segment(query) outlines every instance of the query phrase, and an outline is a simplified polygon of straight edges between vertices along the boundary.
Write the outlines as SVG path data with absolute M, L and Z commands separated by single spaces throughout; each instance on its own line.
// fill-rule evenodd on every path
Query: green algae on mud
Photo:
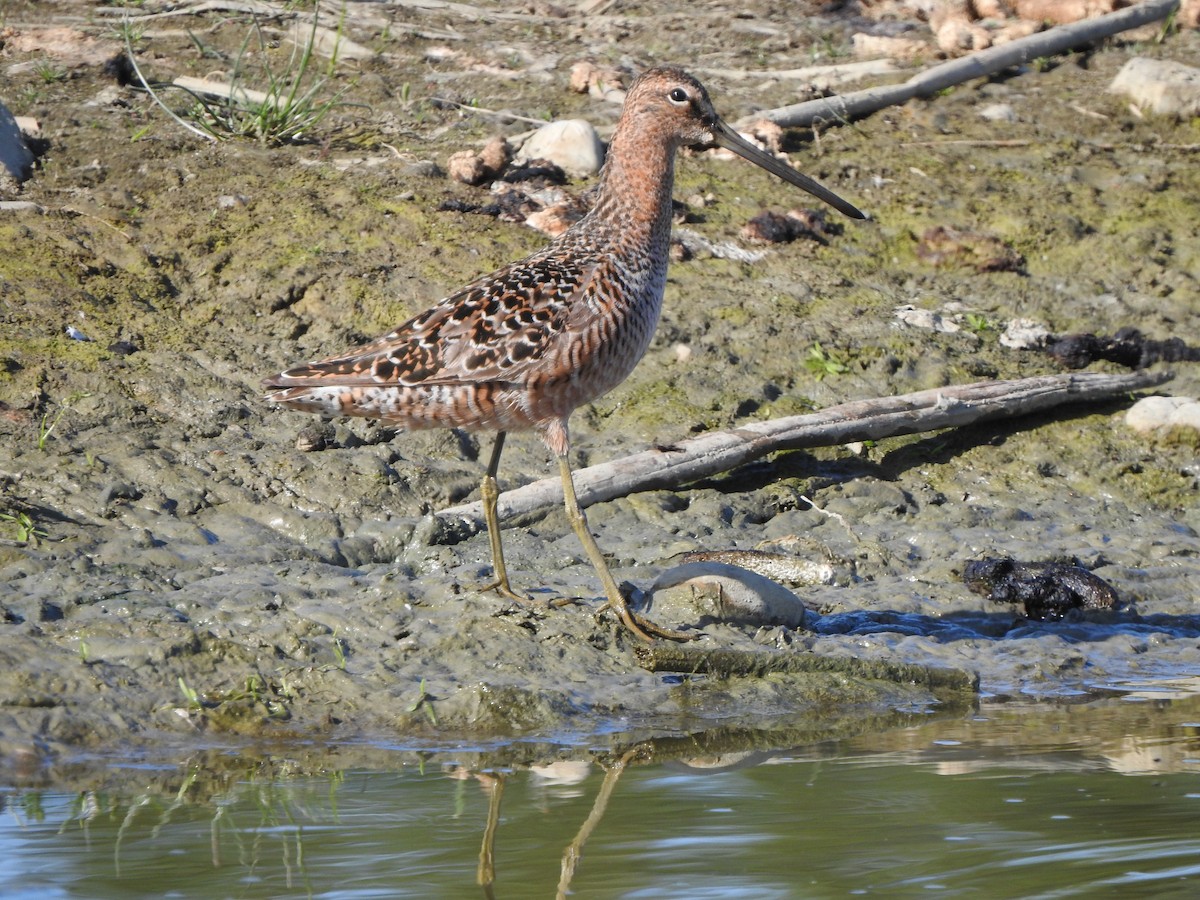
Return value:
M 486 97 L 483 107 L 565 112 L 611 123 L 612 106 L 565 91 L 566 62 L 518 80 L 464 74 L 375 36 L 392 56 L 366 68 L 349 100 L 369 104 L 375 137 L 275 149 L 235 143 L 201 147 L 178 135 L 144 95 L 121 87 L 119 103 L 92 103 L 111 80 L 89 69 L 52 88 L 13 75 L 47 129 L 49 149 L 23 195 L 49 212 L 2 214 L 0 240 L 0 512 L 22 511 L 44 536 L 21 547 L 1 537 L 0 739 L 6 748 L 57 749 L 235 733 L 282 737 L 686 730 L 700 721 L 786 718 L 808 702 L 798 683 L 670 683 L 635 668 L 625 639 L 595 609 L 596 585 L 561 511 L 522 523 L 505 533 L 515 578 L 535 595 L 586 598 L 563 610 L 513 608 L 473 589 L 488 580 L 484 536 L 444 544 L 425 512 L 462 500 L 477 486 L 487 439 L 441 431 L 402 435 L 366 422 L 326 425 L 262 407 L 257 382 L 282 364 L 325 355 L 388 329 L 455 287 L 542 244 L 523 226 L 435 210 L 444 198 L 484 199 L 485 191 L 450 183 L 426 165 L 510 125 L 436 104 L 434 96 Z M 1049 72 L 1013 72 L 789 145 L 797 165 L 871 211 L 873 221 L 832 231 L 827 244 L 775 247 L 755 265 L 705 257 L 671 265 L 664 318 L 651 351 L 627 383 L 572 419 L 578 458 L 608 458 L 739 421 L 961 381 L 1052 372 L 1046 358 L 1002 347 L 993 331 L 936 335 L 895 325 L 894 306 L 961 304 L 994 324 L 1028 316 L 1059 330 L 1110 332 L 1130 324 L 1157 338 L 1200 334 L 1193 217 L 1200 172 L 1177 147 L 1194 143 L 1194 124 L 1138 119 L 1102 88 L 1130 54 L 1194 55 L 1198 35 L 1187 33 L 1154 47 L 1111 45 Z M 716 632 L 711 641 L 752 651 L 765 647 L 978 669 L 986 695 L 1068 696 L 1139 675 L 1196 666 L 1194 604 L 1200 546 L 1194 447 L 1128 434 L 1117 403 L 1104 409 L 779 457 L 711 482 L 614 501 L 589 513 L 621 576 L 646 584 L 680 551 L 774 544 L 834 561 L 838 582 L 805 593 L 819 626 L 812 634 Z M 967 558 L 1001 552 L 1023 558 L 1079 556 L 1136 605 L 1123 620 L 1026 629 L 962 588 L 956 569 Z M 758 209 L 802 203 L 746 164 L 681 157 L 676 195 L 712 194 L 690 226 L 712 240 L 731 240 Z M 1026 257 L 1024 274 L 931 267 L 915 254 L 921 233 L 943 223 L 993 233 Z M 696 66 L 721 67 L 763 43 L 671 6 L 629 15 L 622 49 L 650 64 L 663 16 L 689 17 Z M 456 23 L 473 53 L 507 66 L 513 46 L 538 59 L 563 36 L 552 24 L 524 33 L 505 24 Z M 709 85 L 726 118 L 792 99 L 786 83 Z M 506 453 L 502 487 L 543 477 L 549 462 L 536 439 L 514 438 Z M 154 37 L 159 63 L 197 72 L 210 65 L 181 37 Z M 976 115 L 983 100 L 1009 102 L 1018 120 L 1000 127 Z M 751 2 L 752 14 L 792 33 L 789 11 Z M 804 363 L 817 343 L 848 371 L 816 371 Z M 1196 370 L 1180 367 L 1173 392 L 1200 391 Z M 794 67 L 792 46 L 768 51 L 768 68 Z M 617 51 L 585 30 L 580 39 L 602 59 Z M 78 396 L 44 442 L 38 429 Z M 921 701 L 879 692 L 882 706 Z

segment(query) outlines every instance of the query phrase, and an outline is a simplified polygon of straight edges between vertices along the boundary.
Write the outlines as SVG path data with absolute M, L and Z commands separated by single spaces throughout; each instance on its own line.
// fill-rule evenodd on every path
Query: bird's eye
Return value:
M 683 104 L 689 101 L 688 93 L 682 88 L 676 87 L 669 92 L 668 97 L 671 102 L 677 104 Z

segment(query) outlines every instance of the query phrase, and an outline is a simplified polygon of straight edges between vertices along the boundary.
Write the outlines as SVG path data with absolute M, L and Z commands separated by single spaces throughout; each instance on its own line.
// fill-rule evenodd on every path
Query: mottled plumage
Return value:
M 514 598 L 504 567 L 496 514 L 496 470 L 506 431 L 535 428 L 559 460 L 568 512 L 613 605 L 633 632 L 645 637 L 621 597 L 575 499 L 567 457 L 569 444 L 567 420 L 573 410 L 621 384 L 644 354 L 657 326 L 666 278 L 671 220 L 671 195 L 676 149 L 685 144 L 717 142 L 857 218 L 863 214 L 829 191 L 740 138 L 716 116 L 703 86 L 681 69 L 662 67 L 648 70 L 632 85 L 608 151 L 592 211 L 547 247 L 470 284 L 380 338 L 338 356 L 294 368 L 266 380 L 267 400 L 313 413 L 378 418 L 406 429 L 456 427 L 499 432 L 482 491 L 499 591 Z

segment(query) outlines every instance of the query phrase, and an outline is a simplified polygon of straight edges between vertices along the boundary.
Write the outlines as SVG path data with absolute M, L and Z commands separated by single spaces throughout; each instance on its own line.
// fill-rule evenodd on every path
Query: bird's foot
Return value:
M 477 589 L 479 593 L 495 592 L 504 598 L 512 601 L 526 605 L 532 604 L 538 602 L 533 598 L 517 592 L 511 588 L 507 578 L 502 578 L 481 586 Z
M 669 640 L 681 642 L 687 642 L 695 640 L 701 636 L 698 632 L 685 632 L 665 627 L 653 622 L 630 609 L 626 600 L 622 597 L 620 604 L 611 600 L 602 607 L 601 611 L 610 608 L 614 609 L 623 624 L 638 638 L 648 643 L 652 642 L 656 636 Z

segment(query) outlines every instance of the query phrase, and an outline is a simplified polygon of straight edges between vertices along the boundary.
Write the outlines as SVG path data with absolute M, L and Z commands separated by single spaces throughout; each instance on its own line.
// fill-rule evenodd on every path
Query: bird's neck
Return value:
M 648 251 L 665 253 L 670 237 L 675 148 L 656 141 L 634 144 L 618 129 L 609 148 L 597 193 L 597 199 L 592 215 L 608 224 L 623 242 L 642 245 Z

